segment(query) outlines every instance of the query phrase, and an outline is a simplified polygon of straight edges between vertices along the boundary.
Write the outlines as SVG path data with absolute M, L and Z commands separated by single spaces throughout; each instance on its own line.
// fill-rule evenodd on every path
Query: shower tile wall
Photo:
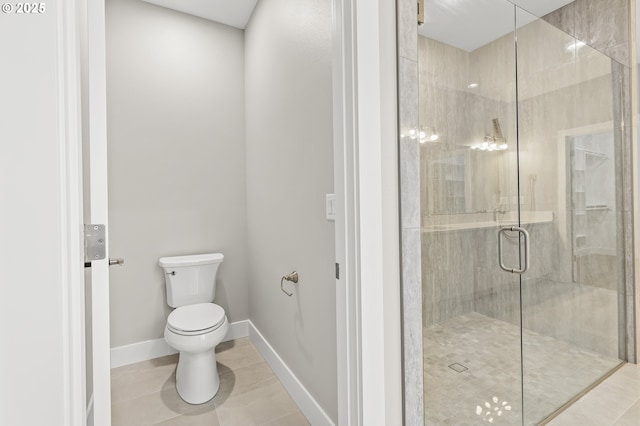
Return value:
M 614 81 L 618 81 L 621 87 L 620 99 L 614 99 L 614 105 L 631 105 L 630 60 L 630 39 L 629 28 L 630 2 L 635 0 L 577 0 L 542 18 L 569 34 L 573 35 L 595 49 L 602 52 L 622 65 L 613 70 Z M 618 187 L 623 188 L 622 201 L 624 205 L 623 212 L 618 212 L 617 228 L 616 233 L 620 235 L 633 235 L 633 210 L 631 205 L 633 198 L 632 155 L 631 151 L 632 141 L 631 126 L 626 126 L 619 136 L 625 148 L 619 164 L 623 172 Z M 626 255 L 624 267 L 616 271 L 622 277 L 625 285 L 620 287 L 620 309 L 627 312 L 632 319 L 635 308 L 635 303 L 633 243 L 630 237 L 621 242 L 620 248 Z M 629 319 L 625 322 L 627 326 L 619 340 L 626 340 L 626 358 L 633 363 L 638 360 L 634 349 L 636 345 L 636 336 L 633 320 Z M 616 111 L 626 124 L 631 122 L 631 108 Z M 625 349 L 621 346 L 621 353 Z
M 580 284 L 572 284 L 571 235 L 567 227 L 566 206 L 559 205 L 559 180 L 566 178 L 569 158 L 558 159 L 559 134 L 563 131 L 612 121 L 612 61 L 585 45 L 573 57 L 566 49 L 572 38 L 540 19 L 517 30 L 520 52 L 518 67 L 520 136 L 521 209 L 525 211 L 551 211 L 554 222 L 528 225 L 533 239 L 532 267 L 524 282 L 524 326 L 538 332 L 614 356 L 610 343 L 594 336 L 618 335 L 612 322 L 578 317 L 599 287 L 617 291 L 617 276 L 615 269 L 615 241 L 605 242 L 595 234 L 592 239 L 605 247 L 578 260 Z M 469 167 L 485 167 L 479 174 L 476 169 L 471 175 L 487 177 L 482 181 L 465 182 L 466 210 L 472 212 L 490 211 L 503 208 L 505 196 L 508 201 L 507 210 L 516 211 L 518 202 L 514 171 L 508 168 L 515 144 L 514 118 L 514 86 L 503 82 L 512 81 L 513 66 L 506 65 L 504 58 L 513 57 L 513 35 L 507 35 L 470 53 L 423 37 L 418 40 L 420 71 L 420 125 L 435 127 L 446 140 L 468 143 L 490 133 L 491 119 L 499 116 L 509 147 L 508 151 L 493 154 L 495 158 L 474 162 L 472 157 L 467 157 Z M 497 268 L 496 228 L 422 233 L 423 271 L 424 326 L 474 311 L 515 324 L 520 322 L 518 307 L 519 293 L 511 278 Z M 428 172 L 440 152 L 437 144 L 424 144 L 421 148 L 421 203 L 424 225 L 437 219 L 438 199 L 444 197 Z M 590 333 L 576 333 L 575 327 L 558 327 L 557 322 L 574 310 L 576 321 L 585 320 L 594 326 Z M 615 210 L 589 213 L 591 221 L 615 221 Z M 480 83 L 477 89 L 467 88 L 470 82 Z M 486 152 L 473 152 L 465 155 L 491 155 Z M 434 263 L 439 264 L 440 275 L 430 265 Z M 535 179 L 535 187 L 528 184 L 530 178 Z M 602 300 L 612 299 L 607 292 Z M 501 197 L 496 197 L 496 186 Z
M 543 17 L 549 23 L 584 42 L 620 63 L 629 66 L 629 26 L 628 22 L 629 10 L 629 0 L 577 0 Z
M 497 89 L 498 82 L 508 80 L 505 71 L 490 72 L 485 57 L 474 52 L 470 53 L 421 36 L 418 42 L 419 49 L 420 95 L 420 125 L 429 129 L 435 129 L 445 145 L 425 143 L 421 145 L 422 154 L 421 177 L 422 191 L 421 204 L 423 215 L 455 213 L 447 209 L 446 194 L 445 188 L 438 185 L 429 173 L 428 161 L 433 162 L 442 161 L 452 155 L 452 148 L 446 144 L 471 143 L 482 139 L 484 135 L 491 134 L 491 119 L 498 117 L 503 124 L 503 131 L 507 140 L 514 140 L 513 126 L 504 125 L 513 121 L 513 104 L 508 104 L 513 98 L 511 87 Z M 487 185 L 485 181 L 465 182 L 466 210 L 474 212 L 484 210 L 495 205 L 494 185 Z M 491 159 L 472 163 L 476 167 L 482 167 L 482 170 L 475 170 L 478 174 L 491 177 L 490 181 L 500 180 L 500 186 L 506 187 L 508 183 L 507 175 L 497 176 L 499 156 L 506 153 L 502 152 Z M 492 52 L 492 58 L 510 57 L 503 50 L 505 46 L 500 45 Z M 467 88 L 470 83 L 480 84 L 477 88 Z M 470 155 L 487 155 L 475 152 Z M 492 76 L 490 82 L 484 76 Z
M 408 426 L 419 426 L 424 424 L 423 357 L 422 332 L 422 300 L 420 226 L 420 153 L 415 134 L 418 128 L 418 82 L 416 4 L 414 0 L 397 0 L 398 62 L 400 135 L 399 146 L 401 191 L 402 263 L 403 336 L 404 369 L 404 424 Z

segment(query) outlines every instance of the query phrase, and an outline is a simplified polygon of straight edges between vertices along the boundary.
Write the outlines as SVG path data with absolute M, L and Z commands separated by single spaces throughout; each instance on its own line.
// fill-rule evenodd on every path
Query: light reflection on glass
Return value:
M 487 422 L 492 424 L 498 417 L 502 416 L 505 411 L 511 411 L 512 407 L 507 400 L 502 401 L 496 396 L 491 397 L 491 402 L 487 401 L 484 402 L 484 407 L 481 405 L 477 405 L 475 411 L 477 416 L 481 417 L 483 421 Z

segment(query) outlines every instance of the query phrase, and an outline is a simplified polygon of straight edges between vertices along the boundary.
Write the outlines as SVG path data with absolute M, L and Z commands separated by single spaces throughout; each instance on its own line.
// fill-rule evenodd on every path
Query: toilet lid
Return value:
M 224 323 L 225 317 L 225 313 L 223 308 L 213 303 L 201 303 L 177 308 L 169 314 L 167 321 L 169 328 L 179 331 L 190 332 L 213 329 L 217 328 Z

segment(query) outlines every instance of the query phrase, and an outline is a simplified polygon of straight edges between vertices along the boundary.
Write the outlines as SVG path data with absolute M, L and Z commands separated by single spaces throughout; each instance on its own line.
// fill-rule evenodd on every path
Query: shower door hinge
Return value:
M 424 0 L 417 0 L 417 14 L 418 12 L 417 21 L 419 26 L 423 25 L 424 23 Z
M 84 224 L 84 252 L 85 266 L 92 261 L 97 260 L 105 259 L 106 255 L 106 240 L 105 225 L 93 224 Z
M 339 263 L 335 263 L 335 273 L 336 279 L 340 279 L 340 267 Z

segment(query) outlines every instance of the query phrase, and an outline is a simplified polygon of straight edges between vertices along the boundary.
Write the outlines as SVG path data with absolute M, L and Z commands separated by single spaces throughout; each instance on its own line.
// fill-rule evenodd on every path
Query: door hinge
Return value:
M 424 23 L 424 0 L 417 0 L 417 7 L 418 17 L 417 21 L 419 26 L 423 25 Z
M 97 224 L 84 224 L 84 254 L 85 264 L 95 260 L 106 259 L 106 240 L 105 225 Z
M 340 279 L 340 267 L 339 263 L 335 263 L 335 273 L 336 279 Z

